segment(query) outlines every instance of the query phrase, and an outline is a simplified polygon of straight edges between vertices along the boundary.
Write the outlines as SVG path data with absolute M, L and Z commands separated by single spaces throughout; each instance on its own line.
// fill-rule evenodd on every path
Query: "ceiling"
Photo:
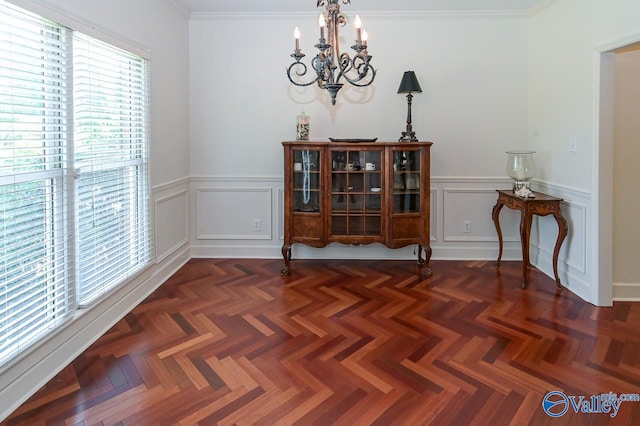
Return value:
M 385 11 L 414 12 L 475 11 L 501 11 L 522 12 L 527 11 L 537 4 L 548 0 L 351 0 L 351 4 L 346 6 L 353 11 L 360 11 L 381 12 Z M 316 0 L 278 0 L 274 1 L 260 0 L 172 0 L 191 13 L 231 13 L 276 12 L 313 12 L 316 7 Z

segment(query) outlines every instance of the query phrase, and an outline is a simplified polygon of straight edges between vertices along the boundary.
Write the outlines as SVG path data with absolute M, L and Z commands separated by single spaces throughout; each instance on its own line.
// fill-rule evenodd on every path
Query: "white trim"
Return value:
M 612 284 L 613 288 L 613 300 L 615 301 L 636 302 L 640 302 L 640 283 L 617 283 L 615 282 Z
M 640 33 L 634 33 L 626 36 L 615 39 L 608 42 L 601 43 L 595 47 L 596 52 L 601 53 L 615 53 L 614 51 L 621 48 L 638 43 L 640 43 Z
M 177 179 L 158 185 L 152 186 L 152 191 L 155 193 L 176 188 L 177 187 L 188 187 L 190 180 L 188 177 Z
M 532 182 L 536 187 L 535 189 L 545 193 L 554 194 L 565 194 L 574 196 L 582 198 L 591 198 L 592 195 L 590 191 L 565 185 L 556 184 L 546 181 L 534 179 Z

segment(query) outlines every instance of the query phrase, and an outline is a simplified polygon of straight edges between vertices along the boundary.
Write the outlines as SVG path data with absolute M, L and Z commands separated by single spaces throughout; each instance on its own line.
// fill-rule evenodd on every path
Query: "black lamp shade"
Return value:
M 406 71 L 403 76 L 397 93 L 407 93 L 418 92 L 418 93 L 422 92 L 421 88 L 414 71 Z

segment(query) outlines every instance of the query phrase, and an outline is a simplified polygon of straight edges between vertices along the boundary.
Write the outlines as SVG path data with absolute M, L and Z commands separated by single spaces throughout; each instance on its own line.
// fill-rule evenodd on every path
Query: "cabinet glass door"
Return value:
M 382 235 L 382 197 L 383 193 L 382 164 L 383 157 L 381 150 L 331 150 L 331 157 L 331 236 L 351 236 L 378 237 Z
M 321 158 L 319 150 L 302 149 L 295 149 L 293 152 L 293 210 L 296 212 L 320 212 L 321 204 L 321 178 L 320 174 L 321 166 Z
M 393 213 L 418 213 L 421 211 L 420 188 L 421 176 L 420 163 L 420 151 L 414 150 L 393 151 Z

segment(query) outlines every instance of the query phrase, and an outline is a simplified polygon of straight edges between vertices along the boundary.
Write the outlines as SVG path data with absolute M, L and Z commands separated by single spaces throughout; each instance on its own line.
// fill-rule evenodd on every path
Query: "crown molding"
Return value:
M 388 19 L 401 20 L 406 19 L 417 20 L 440 19 L 485 19 L 508 18 L 526 18 L 530 12 L 525 10 L 521 11 L 505 10 L 462 10 L 460 11 L 360 11 L 357 13 L 363 17 L 377 19 Z M 246 20 L 289 20 L 303 18 L 313 18 L 317 16 L 317 12 L 312 12 L 192 12 L 190 16 L 192 21 Z
M 165 2 L 171 6 L 183 17 L 187 19 L 191 18 L 191 11 L 187 8 L 181 3 L 175 0 L 165 0 Z
M 540 1 L 530 8 L 528 12 L 528 16 L 534 16 L 540 13 L 559 1 L 560 0 L 540 0 Z

